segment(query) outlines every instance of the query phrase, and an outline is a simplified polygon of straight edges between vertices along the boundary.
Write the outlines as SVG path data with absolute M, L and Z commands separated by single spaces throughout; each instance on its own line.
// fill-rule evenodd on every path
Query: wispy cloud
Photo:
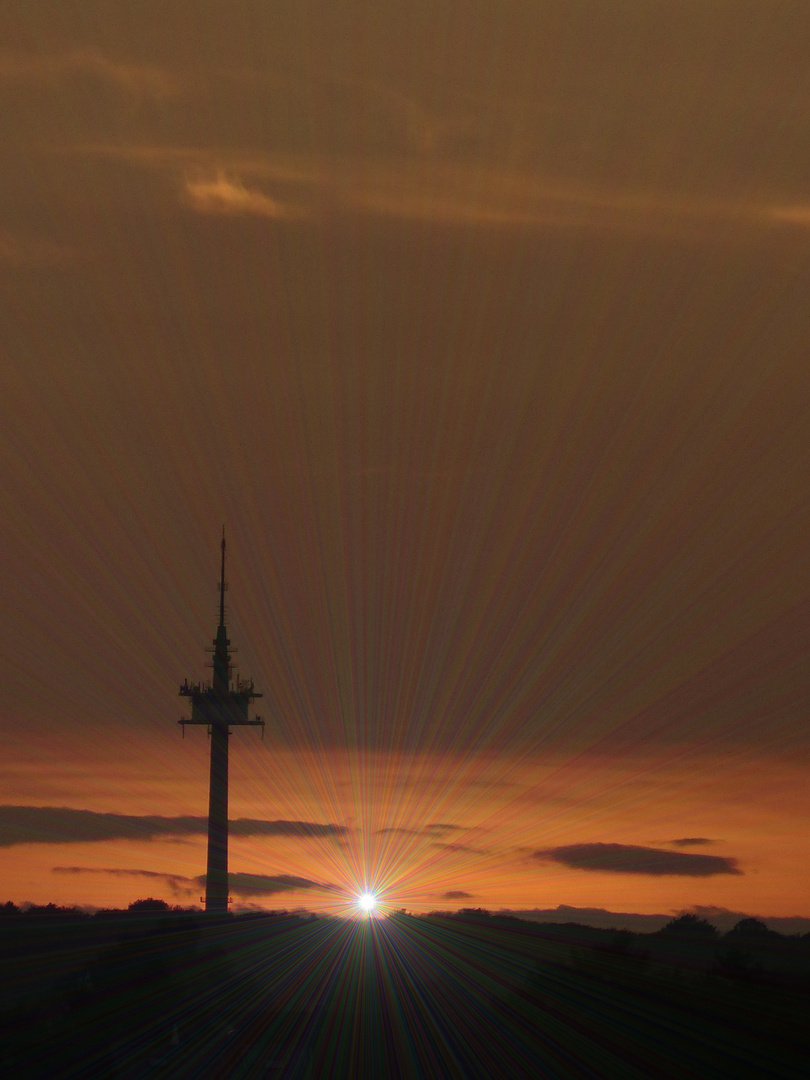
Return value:
M 717 842 L 709 838 L 701 837 L 685 837 L 683 838 L 679 838 L 668 841 L 670 844 L 681 847 L 710 845 Z
M 180 169 L 182 201 L 200 213 L 215 215 L 243 215 L 279 220 L 346 212 L 444 226 L 488 229 L 609 231 L 637 235 L 672 235 L 701 238 L 709 227 L 720 229 L 727 236 L 746 237 L 751 229 L 771 228 L 780 223 L 804 226 L 810 225 L 810 205 L 775 206 L 759 202 L 676 194 L 663 190 L 576 183 L 537 171 L 512 169 L 476 162 L 422 158 L 361 160 L 332 153 L 310 154 L 289 152 L 233 152 L 212 146 L 79 144 L 62 148 L 62 152 L 130 161 L 132 165 L 167 172 L 175 183 Z M 280 201 L 262 189 L 266 181 L 276 181 L 296 190 L 294 202 Z
M 637 232 L 692 228 L 711 220 L 740 220 L 740 207 L 669 196 L 662 192 L 599 189 L 538 174 L 460 162 L 427 160 L 412 161 L 363 161 L 329 154 L 251 153 L 218 151 L 215 147 L 86 144 L 62 148 L 65 152 L 131 161 L 134 165 L 175 174 L 182 168 L 182 200 L 200 213 L 256 216 L 274 219 L 295 218 L 315 213 L 312 196 L 316 191 L 319 215 L 327 206 L 336 211 L 448 226 L 492 228 L 593 228 Z M 271 179 L 297 186 L 300 192 L 294 207 L 269 196 L 258 184 Z
M 9 806 L 0 806 L 0 847 L 35 843 L 58 844 L 123 840 L 149 840 L 155 838 L 207 834 L 207 818 L 191 816 L 166 817 L 154 815 L 137 816 L 53 807 Z M 348 831 L 346 826 L 299 821 L 250 819 L 240 818 L 230 822 L 229 829 L 233 836 L 289 836 L 302 839 L 343 837 Z
M 441 899 L 450 900 L 469 899 L 473 897 L 473 895 L 463 890 L 450 890 L 440 895 Z
M 775 221 L 806 228 L 810 228 L 810 203 L 770 207 L 768 211 L 770 217 Z
M 600 872 L 637 874 L 652 876 L 664 876 L 669 875 L 703 877 L 721 874 L 741 875 L 734 858 L 677 852 L 641 846 L 610 843 L 585 843 L 538 850 L 533 853 L 538 860 L 555 862 L 577 869 Z
M 284 205 L 257 189 L 247 189 L 239 179 L 230 178 L 223 172 L 218 172 L 214 178 L 192 180 L 186 178 L 184 186 L 187 202 L 195 210 L 203 214 L 234 215 L 250 215 L 279 220 L 292 216 L 291 211 Z

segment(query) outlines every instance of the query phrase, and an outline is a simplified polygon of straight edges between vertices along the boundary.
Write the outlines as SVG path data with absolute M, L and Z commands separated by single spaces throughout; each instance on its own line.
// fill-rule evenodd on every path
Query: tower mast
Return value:
M 225 561 L 226 549 L 224 525 L 221 543 L 221 570 L 219 588 L 219 622 L 213 644 L 213 678 L 211 683 L 189 683 L 187 678 L 179 690 L 180 696 L 191 698 L 191 718 L 182 718 L 179 722 L 184 730 L 186 725 L 206 725 L 210 739 L 210 766 L 207 863 L 205 909 L 207 913 L 222 914 L 227 912 L 228 904 L 228 742 L 231 726 L 264 726 L 264 721 L 259 717 L 248 719 L 249 706 L 254 699 L 262 696 L 255 688 L 252 680 L 232 679 L 231 651 L 225 623 Z

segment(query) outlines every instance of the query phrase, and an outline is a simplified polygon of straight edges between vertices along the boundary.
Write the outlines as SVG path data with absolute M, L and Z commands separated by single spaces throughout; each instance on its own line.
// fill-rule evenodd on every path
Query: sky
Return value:
M 220 529 L 228 534 L 228 627 L 241 677 L 254 677 L 267 730 L 235 730 L 231 742 L 231 890 L 235 905 L 350 913 L 366 887 L 378 892 L 384 909 L 592 909 L 647 914 L 693 910 L 810 917 L 808 450 L 810 231 L 810 10 L 804 0 L 373 0 L 151 0 L 54 5 L 44 0 L 5 0 L 0 9 L 0 400 L 3 545 L 0 861 L 5 900 L 120 907 L 144 895 L 197 904 L 204 887 L 208 744 L 201 728 L 181 734 L 181 682 L 202 679 L 216 627 Z

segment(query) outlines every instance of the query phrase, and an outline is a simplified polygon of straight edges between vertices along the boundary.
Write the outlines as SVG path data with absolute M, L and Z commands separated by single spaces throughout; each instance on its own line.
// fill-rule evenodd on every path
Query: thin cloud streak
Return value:
M 186 876 L 142 869 L 79 867 L 81 866 L 60 867 L 52 867 L 52 873 L 65 876 L 96 875 L 104 875 L 119 878 L 141 878 L 160 883 L 168 887 L 173 896 L 187 898 L 198 892 L 195 880 Z
M 781 223 L 808 224 L 810 216 L 805 206 L 779 208 L 751 201 L 674 194 L 663 189 L 591 186 L 531 171 L 508 170 L 480 163 L 426 160 L 359 160 L 327 154 L 235 152 L 213 147 L 141 145 L 74 144 L 57 151 L 77 156 L 108 158 L 176 175 L 177 168 L 205 170 L 202 178 L 182 176 L 182 201 L 202 214 L 246 214 L 278 220 L 303 217 L 320 218 L 325 211 L 351 213 L 455 227 L 514 229 L 581 229 L 642 235 L 701 236 L 706 228 L 714 226 L 739 240 L 753 229 L 770 229 Z M 301 187 L 294 207 L 276 200 L 249 184 L 270 179 Z
M 795 205 L 770 207 L 768 213 L 774 221 L 788 225 L 793 225 L 805 228 L 810 228 L 810 204 L 797 204 Z
M 375 831 L 378 835 L 389 834 L 403 834 L 417 836 L 423 835 L 429 837 L 441 836 L 453 831 L 462 831 L 462 826 L 450 824 L 439 823 L 427 824 L 424 828 L 416 829 L 398 826 L 383 827 Z
M 455 843 L 450 843 L 434 842 L 431 847 L 445 851 L 469 853 L 472 854 L 485 856 L 490 854 L 489 850 L 476 848 L 467 845 Z
M 334 892 L 340 891 L 338 886 L 292 875 L 270 875 L 230 872 L 228 878 L 230 891 L 240 896 L 258 896 L 312 889 Z M 175 896 L 190 896 L 205 888 L 205 876 L 190 877 L 135 868 L 99 868 L 74 866 L 70 867 L 52 867 L 52 873 L 63 875 L 106 875 L 116 877 L 142 878 L 161 882 L 168 886 Z

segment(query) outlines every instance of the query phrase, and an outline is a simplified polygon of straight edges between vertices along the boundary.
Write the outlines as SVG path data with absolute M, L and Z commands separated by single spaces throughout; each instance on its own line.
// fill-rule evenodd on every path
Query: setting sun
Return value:
M 370 915 L 376 907 L 377 900 L 374 894 L 367 892 L 359 896 L 358 905 L 363 912 Z

